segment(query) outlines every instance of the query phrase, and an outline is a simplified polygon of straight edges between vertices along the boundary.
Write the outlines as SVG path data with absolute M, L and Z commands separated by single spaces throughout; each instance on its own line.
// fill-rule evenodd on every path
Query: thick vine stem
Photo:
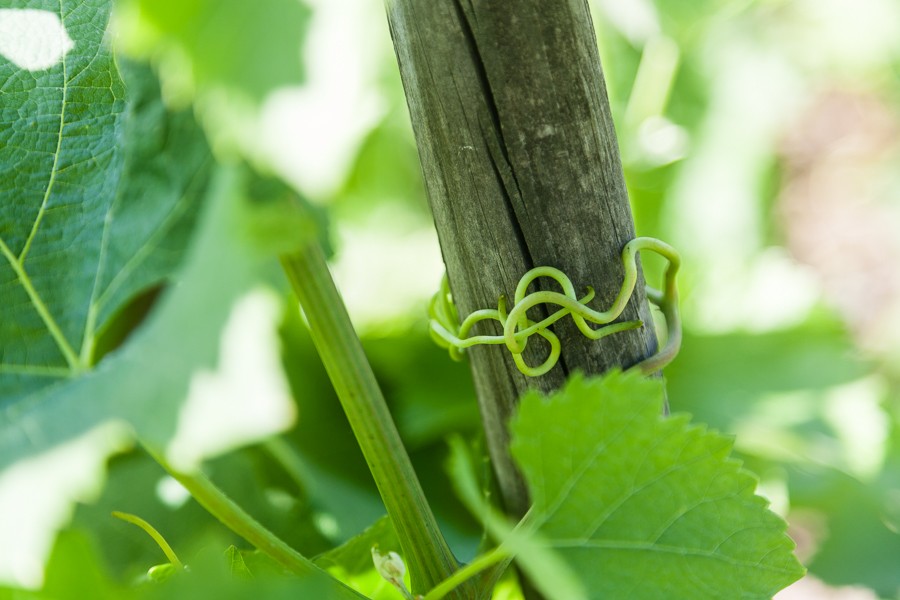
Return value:
M 413 592 L 431 589 L 456 571 L 459 566 L 442 535 L 406 452 L 377 382 L 337 289 L 332 279 L 320 247 L 313 241 L 308 241 L 294 254 L 282 257 L 282 264 L 307 318 L 312 338 L 348 418 L 400 540 L 404 558 L 409 564 Z M 462 599 L 473 596 L 464 585 L 449 596 Z
M 546 328 L 569 314 L 580 332 L 590 339 L 596 340 L 615 333 L 642 326 L 641 320 L 610 323 L 621 315 L 634 291 L 638 277 L 637 256 L 643 250 L 649 250 L 662 256 L 668 261 L 663 291 L 647 287 L 646 292 L 649 299 L 660 307 L 666 320 L 668 336 L 666 346 L 656 354 L 634 366 L 646 374 L 657 372 L 674 359 L 681 345 L 681 332 L 676 283 L 676 275 L 680 265 L 680 257 L 673 247 L 655 238 L 639 237 L 628 242 L 623 249 L 621 257 L 624 269 L 624 278 L 619 291 L 610 308 L 604 311 L 597 311 L 586 305 L 595 295 L 591 287 L 585 296 L 578 298 L 571 280 L 560 269 L 544 266 L 529 270 L 520 280 L 515 291 L 513 308 L 508 314 L 505 309 L 505 298 L 499 298 L 497 310 L 487 309 L 478 310 L 469 315 L 458 325 L 458 312 L 452 300 L 447 279 L 443 280 L 441 289 L 432 300 L 429 308 L 431 333 L 436 342 L 450 351 L 451 357 L 459 361 L 465 348 L 481 344 L 505 344 L 520 371 L 528 376 L 535 377 L 545 374 L 556 365 L 561 352 L 558 337 Z M 550 353 L 543 363 L 535 367 L 527 365 L 522 357 L 529 337 L 536 333 L 550 343 Z M 470 336 L 469 333 L 477 323 L 485 320 L 496 320 L 503 328 L 503 336 L 481 335 Z M 528 317 L 528 310 L 540 305 L 556 305 L 562 307 L 540 322 L 532 322 Z M 546 291 L 526 292 L 532 283 L 541 278 L 550 278 L 560 285 L 562 292 Z M 588 324 L 602 325 L 595 329 Z

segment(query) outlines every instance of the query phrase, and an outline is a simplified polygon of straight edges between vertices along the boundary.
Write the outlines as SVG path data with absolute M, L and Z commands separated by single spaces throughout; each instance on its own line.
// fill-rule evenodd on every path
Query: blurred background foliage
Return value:
M 760 491 L 787 520 L 810 575 L 778 598 L 900 598 L 900 169 L 900 5 L 894 0 L 628 0 L 593 0 L 594 18 L 638 233 L 668 240 L 683 253 L 683 310 L 686 333 L 682 354 L 666 371 L 671 408 L 735 436 L 739 455 L 761 478 Z M 425 307 L 443 272 L 382 4 L 377 0 L 195 1 L 119 0 L 112 39 L 121 52 L 153 62 L 170 105 L 193 104 L 220 158 L 240 157 L 284 179 L 327 214 L 335 275 L 449 541 L 462 560 L 473 557 L 483 533 L 455 500 L 443 470 L 448 433 L 478 438 L 480 424 L 467 365 L 454 363 L 427 338 Z M 279 439 L 230 454 L 209 464 L 211 476 L 252 514 L 308 556 L 327 552 L 375 522 L 385 511 L 295 307 L 285 291 L 282 340 L 284 365 L 300 410 L 297 427 Z M 215 542 L 241 546 L 139 450 L 113 459 L 106 488 L 98 503 L 81 506 L 56 551 L 87 546 L 120 582 L 137 578 L 163 559 L 147 537 L 108 516 L 111 509 L 137 513 L 158 527 L 184 555 Z M 387 598 L 394 592 L 363 568 L 352 579 L 364 592 Z M 661 265 L 647 262 L 648 278 L 658 280 Z

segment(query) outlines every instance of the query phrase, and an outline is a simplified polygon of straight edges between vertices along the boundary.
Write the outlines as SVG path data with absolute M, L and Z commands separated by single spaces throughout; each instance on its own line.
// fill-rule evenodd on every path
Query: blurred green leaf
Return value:
M 812 323 L 787 330 L 759 334 L 741 333 L 702 336 L 686 332 L 679 357 L 664 371 L 672 410 L 690 412 L 698 419 L 727 431 L 733 431 L 736 424 L 752 412 L 756 403 L 768 394 L 804 390 L 822 390 L 858 379 L 869 371 L 869 366 L 854 352 L 846 334 L 839 327 Z
M 450 361 L 445 351 L 436 345 L 423 328 L 415 327 L 399 335 L 364 340 L 367 355 L 377 374 L 405 442 L 413 450 L 431 444 L 440 443 L 449 433 L 475 433 L 481 430 L 480 419 L 475 393 L 467 364 Z
M 252 578 L 253 576 L 246 564 L 243 557 L 238 549 L 234 545 L 230 545 L 225 551 L 225 557 L 229 567 L 229 572 L 232 576 L 240 578 Z
M 258 0 L 251 2 L 244 0 L 117 0 L 123 15 L 139 20 L 129 26 L 155 41 L 155 50 L 175 51 L 187 61 L 186 68 L 196 87 L 205 90 L 223 87 L 257 101 L 277 87 L 300 84 L 303 78 L 302 44 L 311 12 L 299 0 Z
M 76 530 L 66 530 L 59 535 L 47 566 L 44 586 L 40 592 L 16 591 L 13 597 L 22 598 L 71 600 L 88 598 L 100 600 L 117 600 L 134 596 L 128 589 L 114 581 L 105 570 L 89 537 L 83 532 Z
M 350 575 L 357 575 L 374 569 L 371 551 L 372 546 L 379 546 L 383 552 L 398 551 L 400 547 L 397 535 L 389 518 L 385 515 L 380 518 L 372 525 L 340 546 L 315 558 L 316 564 L 324 569 L 338 567 Z
M 229 531 L 196 502 L 144 452 L 139 450 L 114 458 L 110 464 L 108 481 L 100 498 L 93 504 L 78 505 L 72 526 L 91 531 L 105 562 L 113 572 L 128 580 L 141 576 L 149 565 L 160 561 L 160 552 L 147 537 L 136 534 L 108 514 L 113 510 L 126 510 L 138 513 L 157 526 L 182 559 L 189 560 L 191 548 L 196 550 L 198 541 L 216 537 L 223 549 L 233 544 L 254 576 L 264 573 L 283 573 L 283 568 L 263 554 L 248 549 L 247 542 Z M 203 469 L 225 493 L 268 529 L 307 557 L 328 550 L 332 545 L 316 527 L 316 514 L 308 499 L 302 494 L 296 495 L 292 482 L 274 468 L 259 447 L 244 448 L 207 462 Z
M 801 528 L 805 522 L 809 530 L 804 534 L 812 539 L 812 557 L 808 564 L 810 572 L 828 584 L 838 586 L 847 585 L 866 586 L 885 598 L 895 597 L 900 585 L 900 571 L 897 567 L 900 556 L 900 543 L 897 483 L 895 479 L 896 463 L 887 465 L 882 476 L 875 481 L 864 483 L 839 470 L 809 465 L 790 467 L 789 476 L 791 505 Z
M 0 470 L 59 445 L 111 421 L 130 423 L 144 441 L 159 449 L 165 446 L 177 427 L 179 411 L 195 369 L 211 368 L 217 360 L 220 333 L 236 299 L 265 281 L 275 249 L 284 249 L 304 235 L 304 228 L 267 233 L 264 247 L 257 242 L 265 225 L 261 210 L 243 199 L 241 188 L 247 177 L 222 170 L 209 194 L 210 202 L 177 285 L 165 294 L 143 328 L 119 351 L 105 357 L 93 371 L 46 386 L 21 390 L 18 397 L 5 395 L 0 423 Z M 131 225 L 119 233 L 110 226 L 106 237 L 102 237 L 103 213 L 84 218 L 76 213 L 63 223 L 72 232 L 97 229 L 96 238 L 113 241 L 109 255 L 100 263 L 90 247 L 63 254 L 66 261 L 84 261 L 85 267 L 74 268 L 61 264 L 58 268 L 89 272 L 99 282 L 104 281 L 97 265 L 127 263 L 115 284 L 123 297 L 180 260 L 189 231 L 182 222 L 176 236 L 166 237 L 170 226 L 174 231 L 176 219 L 166 214 L 166 210 L 180 217 L 196 209 L 195 190 L 189 195 L 178 186 L 199 177 L 204 188 L 209 157 L 202 134 L 187 113 L 172 117 L 163 110 L 153 84 L 143 81 L 129 105 L 130 120 L 124 122 L 127 177 L 129 160 L 140 173 L 131 184 L 114 171 L 107 175 L 126 192 L 111 196 L 107 223 Z M 15 492 L 21 498 L 46 494 L 62 497 L 73 494 L 62 480 L 33 481 Z M 58 526 L 57 516 L 30 514 L 23 520 L 40 522 L 49 531 Z M 3 344 L 4 352 L 31 351 L 30 342 L 15 339 Z M 101 461 L 114 448 L 96 444 L 94 460 Z M 144 254 L 151 255 L 143 272 L 136 269 Z M 74 302 L 63 307 L 77 315 L 78 307 Z M 139 235 L 145 233 L 150 241 L 141 247 Z M 39 341 L 52 338 L 46 329 Z M 129 191 L 135 196 L 117 203 Z M 173 223 L 156 217 L 158 210 Z M 6 385 L 17 389 L 18 379 Z
M 235 576 L 232 570 L 233 564 L 222 550 L 222 545 L 214 538 L 206 542 L 189 560 L 190 570 L 159 585 L 141 587 L 139 598 L 192 600 L 199 598 L 227 598 L 237 600 L 254 600 L 259 598 L 293 600 L 300 598 L 345 598 L 349 596 L 335 592 L 336 581 L 323 574 L 300 578 L 264 571 L 254 571 L 253 577 Z
M 689 424 L 687 416 L 661 417 L 663 398 L 661 382 L 643 379 L 639 374 L 614 372 L 597 379 L 572 378 L 563 390 L 545 399 L 535 392 L 522 397 L 518 415 L 511 424 L 511 452 L 522 469 L 534 504 L 527 522 L 582 575 L 592 598 L 768 598 L 804 573 L 792 552 L 794 544 L 784 533 L 787 524 L 766 509 L 766 501 L 752 493 L 757 481 L 729 456 L 731 440 Z
M 312 232 L 285 205 L 296 200 L 281 193 L 263 202 L 260 195 L 269 189 L 247 172 L 219 169 L 214 184 L 209 186 L 212 160 L 203 135 L 189 112 L 169 113 L 160 102 L 158 84 L 148 69 L 123 63 L 127 86 L 119 80 L 116 63 L 103 44 L 109 1 L 90 0 L 63 11 L 62 21 L 76 44 L 62 63 L 36 76 L 4 60 L 0 64 L 16 92 L 0 94 L 3 119 L 24 115 L 2 133 L 19 144 L 3 144 L 1 152 L 17 152 L 1 156 L 3 202 L 22 210 L 2 213 L 3 254 L 0 271 L 12 301 L 0 305 L 0 345 L 6 365 L 0 374 L 4 410 L 0 416 L 0 470 L 82 435 L 109 421 L 129 424 L 145 443 L 162 450 L 172 437 L 194 371 L 213 368 L 219 356 L 219 337 L 237 299 L 267 281 L 273 272 L 273 256 Z M 165 279 L 179 283 L 164 294 L 142 328 L 119 350 L 105 356 L 92 371 L 94 346 L 103 326 L 116 321 L 115 329 L 132 330 L 138 323 L 124 323 L 115 315 L 136 293 Z M 193 226 L 202 195 L 209 198 L 195 235 Z M 114 448 L 94 442 L 98 461 Z M 275 228 L 274 210 L 282 217 Z M 178 277 L 172 273 L 184 261 Z
M 198 598 L 227 598 L 236 600 L 261 598 L 293 600 L 297 598 L 333 598 L 333 581 L 323 575 L 300 578 L 264 571 L 251 577 L 235 574 L 233 559 L 244 564 L 239 552 L 232 553 L 233 546 L 223 552 L 219 540 L 214 537 L 206 540 L 199 550 L 190 557 L 190 569 L 158 581 L 145 577 L 129 586 L 117 583 L 103 569 L 95 548 L 86 534 L 78 530 L 68 530 L 60 534 L 48 565 L 45 587 L 37 592 L 7 590 L 9 597 L 40 600 L 129 599 L 190 600 Z M 4 597 L 4 590 L 0 588 L 0 597 Z
M 336 206 L 348 220 L 357 219 L 378 207 L 393 203 L 402 203 L 424 215 L 428 215 L 423 182 L 416 147 L 407 121 L 406 108 L 402 106 L 396 108 L 364 138 L 338 199 Z
M 219 334 L 235 298 L 259 280 L 258 267 L 267 257 L 239 239 L 220 250 L 219 244 L 238 237 L 244 222 L 253 221 L 236 188 L 237 177 L 222 173 L 214 190 L 209 190 L 210 156 L 205 139 L 189 113 L 169 114 L 160 103 L 158 86 L 148 69 L 123 64 L 126 84 L 119 77 L 117 66 L 104 43 L 109 1 L 91 0 L 52 8 L 75 45 L 59 64 L 35 73 L 0 59 L 5 82 L 0 98 L 3 142 L 0 146 L 0 192 L 3 204 L 17 208 L 0 215 L 2 303 L 0 310 L 0 345 L 4 367 L 0 369 L 0 465 L 3 509 L 20 513 L 15 522 L 4 521 L 3 533 L 23 532 L 31 538 L 21 550 L 2 549 L 4 577 L 34 581 L 48 537 L 68 516 L 67 501 L 96 495 L 106 455 L 119 450 L 134 429 L 149 443 L 161 448 L 173 434 L 192 371 L 215 361 Z M 122 310 L 136 293 L 172 278 L 189 246 L 192 255 L 182 273 L 190 280 L 165 296 L 144 327 L 117 353 L 101 356 L 123 340 L 147 311 Z M 191 238 L 202 196 L 211 196 L 198 237 Z M 103 329 L 115 323 L 115 343 L 104 342 Z M 21 564 L 6 557 L 13 550 L 23 557 Z M 43 3 L 25 2 L 24 7 L 43 8 Z
M 323 208 L 308 202 L 282 180 L 267 174 L 255 172 L 246 180 L 245 193 L 248 201 L 254 208 L 255 216 L 247 229 L 253 243 L 260 248 L 266 248 L 273 254 L 285 254 L 295 249 L 299 239 L 317 236 L 326 256 L 333 254 L 329 236 L 329 213 Z

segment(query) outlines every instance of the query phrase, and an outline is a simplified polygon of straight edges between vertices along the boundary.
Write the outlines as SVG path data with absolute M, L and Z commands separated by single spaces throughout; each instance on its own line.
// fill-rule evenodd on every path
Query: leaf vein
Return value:
M 549 545 L 556 549 L 571 549 L 586 548 L 658 553 L 709 559 L 718 561 L 743 568 L 754 568 L 765 571 L 782 574 L 793 575 L 794 571 L 787 568 L 781 568 L 769 565 L 762 565 L 755 562 L 735 558 L 713 551 L 702 549 L 620 540 L 587 540 L 579 539 L 555 539 Z M 766 529 L 762 525 L 759 529 Z
M 45 213 L 55 183 L 62 146 L 65 123 L 69 79 L 68 81 L 66 55 L 63 54 L 61 63 L 63 84 L 61 88 L 62 96 L 61 107 L 59 117 L 59 125 L 56 148 L 53 154 L 53 160 L 48 181 L 38 213 L 18 259 L 18 263 L 23 267 L 27 256 Z M 60 0 L 59 5 L 61 23 L 65 28 L 65 17 L 63 13 L 62 1 Z
M 5 242 L 0 237 L 0 251 L 7 259 L 36 310 L 48 329 L 73 372 L 81 372 L 81 365 L 77 356 L 66 338 L 32 283 L 29 276 Z

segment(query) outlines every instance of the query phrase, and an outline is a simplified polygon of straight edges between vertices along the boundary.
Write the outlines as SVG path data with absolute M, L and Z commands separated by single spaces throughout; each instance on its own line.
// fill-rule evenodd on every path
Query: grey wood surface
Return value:
M 453 294 L 461 316 L 481 308 L 496 308 L 501 293 L 511 298 L 521 276 L 531 267 L 546 265 L 560 268 L 571 278 L 580 296 L 590 284 L 598 291 L 592 307 L 606 309 L 620 287 L 623 274 L 619 252 L 635 233 L 591 18 L 586 0 L 387 0 L 388 16 L 431 206 Z M 520 395 L 530 387 L 548 392 L 561 386 L 570 372 L 601 373 L 615 366 L 627 367 L 654 353 L 657 343 L 641 279 L 622 320 L 642 319 L 646 326 L 593 341 L 582 336 L 568 317 L 553 326 L 562 343 L 561 361 L 551 372 L 537 379 L 521 375 L 504 346 L 479 346 L 468 351 L 492 459 L 508 511 L 521 516 L 529 506 L 524 484 L 509 458 L 507 425 Z M 546 345 L 535 335 L 525 351 L 529 364 L 539 364 L 546 354 Z

